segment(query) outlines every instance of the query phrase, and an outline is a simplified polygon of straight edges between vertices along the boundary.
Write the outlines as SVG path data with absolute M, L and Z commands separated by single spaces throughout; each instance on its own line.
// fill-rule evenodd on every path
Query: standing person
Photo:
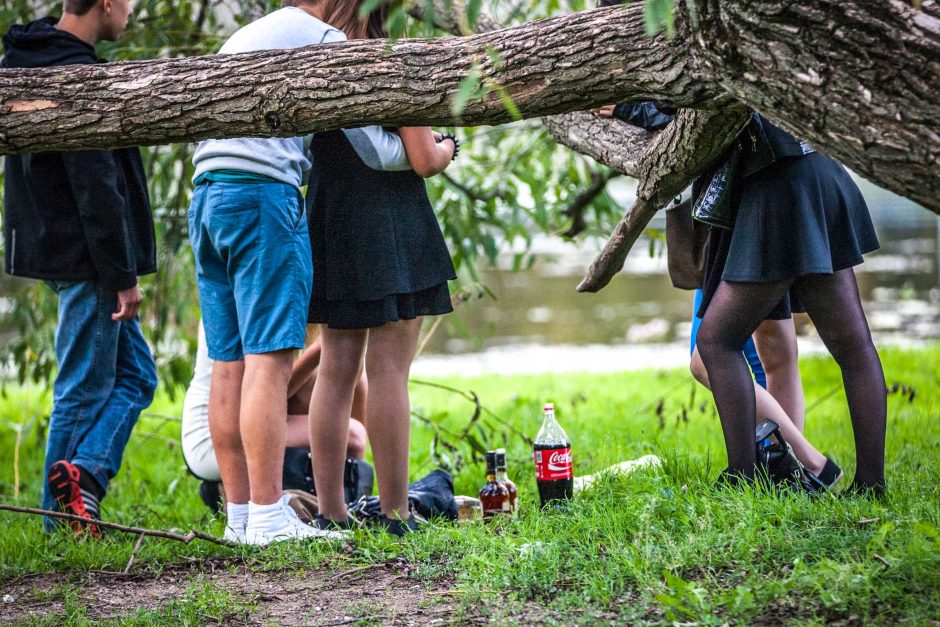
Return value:
M 712 387 L 724 431 L 729 464 L 724 476 L 731 484 L 754 477 L 755 451 L 751 434 L 755 419 L 755 395 L 740 348 L 765 320 L 786 319 L 797 306 L 806 310 L 826 346 L 841 368 L 855 437 L 857 468 L 852 490 L 879 493 L 884 491 L 884 449 L 887 404 L 884 375 L 860 301 L 853 267 L 863 262 L 863 254 L 878 248 L 878 241 L 862 194 L 843 167 L 756 115 L 738 138 L 740 161 L 733 188 L 734 229 L 713 229 L 710 235 L 698 344 Z
M 299 521 L 282 490 L 282 469 L 286 437 L 287 391 L 294 351 L 304 346 L 306 313 L 312 281 L 311 255 L 306 215 L 300 190 L 311 163 L 303 137 L 213 140 L 201 142 L 194 153 L 195 185 L 189 217 L 190 240 L 194 251 L 202 316 L 205 326 L 209 358 L 214 359 L 209 404 L 209 426 L 226 497 L 227 528 L 224 536 L 231 540 L 259 546 L 276 541 L 329 535 Z M 319 2 L 282 0 L 282 8 L 236 31 L 219 50 L 223 54 L 299 47 L 343 40 L 343 34 L 323 21 Z
M 43 509 L 57 509 L 84 518 L 99 518 L 99 504 L 120 467 L 125 447 L 141 411 L 151 403 L 157 382 L 153 359 L 136 318 L 142 300 L 137 278 L 156 271 L 154 228 L 140 151 L 131 148 L 111 151 L 49 152 L 5 157 L 5 211 L 6 269 L 9 274 L 45 280 L 59 298 L 55 344 L 57 368 L 46 449 Z M 2 67 L 22 68 L 99 63 L 94 46 L 101 41 L 113 41 L 123 33 L 130 15 L 129 0 L 65 0 L 62 18 L 47 17 L 24 25 L 13 25 L 3 39 L 5 51 Z M 73 531 L 100 535 L 96 526 L 72 521 Z M 45 528 L 50 531 L 55 523 L 46 519 Z
M 399 130 L 412 171 L 381 171 L 368 166 L 367 151 L 343 131 L 316 134 L 312 141 L 313 167 L 307 196 L 316 273 L 308 321 L 321 324 L 322 358 L 310 408 L 310 424 L 314 477 L 321 513 L 314 523 L 323 528 L 348 526 L 348 514 L 341 490 L 345 440 L 354 387 L 364 360 L 369 382 L 366 426 L 372 447 L 382 512 L 381 523 L 391 534 L 400 535 L 417 527 L 407 505 L 410 413 L 407 383 L 423 316 L 452 312 L 447 282 L 457 277 L 422 179 L 444 171 L 458 151 L 455 139 L 434 134 L 427 126 Z M 361 1 L 332 2 L 326 19 L 353 39 L 383 38 L 386 8 L 383 2 L 365 21 L 358 18 Z
M 842 471 L 835 463 L 817 450 L 802 434 L 805 420 L 805 403 L 798 366 L 798 355 L 795 330 L 789 309 L 781 305 L 761 323 L 743 345 L 743 355 L 754 378 L 755 411 L 758 418 L 771 420 L 778 425 L 784 438 L 791 446 L 795 456 L 805 468 L 810 490 L 831 490 L 842 479 Z M 660 130 L 672 122 L 676 110 L 647 101 L 604 106 L 593 111 L 601 117 L 613 117 L 648 130 Z M 702 321 L 701 310 L 705 291 L 698 288 L 695 292 L 691 339 L 691 372 L 697 381 L 711 389 L 709 377 L 697 347 L 698 335 Z

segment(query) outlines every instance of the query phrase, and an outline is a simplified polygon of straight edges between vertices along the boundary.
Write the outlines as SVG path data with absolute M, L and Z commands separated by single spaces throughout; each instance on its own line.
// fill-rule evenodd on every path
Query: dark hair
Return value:
M 360 20 L 359 13 L 363 0 L 321 0 L 322 13 L 324 22 L 344 32 L 349 39 L 387 38 L 387 32 L 385 27 L 388 17 L 390 3 L 386 0 L 382 0 L 369 14 L 367 18 Z
M 64 0 L 64 12 L 80 16 L 81 16 L 87 13 L 97 4 L 98 0 Z

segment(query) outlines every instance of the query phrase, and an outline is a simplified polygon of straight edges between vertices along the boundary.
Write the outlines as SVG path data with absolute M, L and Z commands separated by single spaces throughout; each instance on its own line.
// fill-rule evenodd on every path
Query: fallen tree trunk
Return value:
M 607 10 L 575 14 L 470 37 L 431 40 L 355 41 L 288 50 L 155 61 L 0 71 L 0 152 L 7 153 L 144 145 L 240 136 L 288 136 L 372 123 L 387 125 L 444 124 L 474 125 L 503 123 L 511 120 L 498 91 L 510 97 L 524 118 L 577 110 L 624 98 L 644 98 L 669 93 L 668 99 L 688 105 L 710 102 L 723 96 L 687 71 L 687 55 L 670 53 L 673 45 L 665 42 L 651 48 L 636 13 Z M 473 67 L 479 70 L 482 84 L 495 87 L 481 98 L 469 101 L 457 118 L 451 111 L 452 99 Z M 621 60 L 625 54 L 634 59 L 628 67 Z

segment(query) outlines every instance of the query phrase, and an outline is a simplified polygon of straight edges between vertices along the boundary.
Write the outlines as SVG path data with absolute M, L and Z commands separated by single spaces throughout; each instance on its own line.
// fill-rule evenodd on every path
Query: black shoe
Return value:
M 387 518 L 385 515 L 380 515 L 376 520 L 376 524 L 381 527 L 390 534 L 398 537 L 402 537 L 407 533 L 417 531 L 419 527 L 414 515 L 405 520 Z
M 852 484 L 842 493 L 851 496 L 855 496 L 880 500 L 886 498 L 886 487 L 884 483 L 880 482 L 876 484 L 860 484 L 853 480 Z
M 715 488 L 725 488 L 738 489 L 747 485 L 752 485 L 756 482 L 753 477 L 748 477 L 740 471 L 734 471 L 727 467 L 721 471 L 715 484 Z
M 322 530 L 341 530 L 341 531 L 358 529 L 359 525 L 357 521 L 351 514 L 347 514 L 346 520 L 336 521 L 325 517 L 324 515 L 317 514 L 311 524 L 314 528 Z
M 805 481 L 813 488 L 816 493 L 831 491 L 834 487 L 843 477 L 843 473 L 840 467 L 836 464 L 831 459 L 827 458 L 824 468 L 818 475 L 804 468 Z

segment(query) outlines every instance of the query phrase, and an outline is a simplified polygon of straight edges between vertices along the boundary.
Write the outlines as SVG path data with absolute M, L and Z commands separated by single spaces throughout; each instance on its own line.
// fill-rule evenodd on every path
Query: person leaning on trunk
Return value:
M 120 467 L 125 447 L 141 411 L 151 403 L 158 378 L 153 359 L 136 317 L 141 303 L 138 277 L 156 272 L 155 239 L 150 204 L 141 156 L 136 148 L 104 151 L 90 150 L 5 156 L 4 231 L 8 274 L 44 280 L 59 297 L 55 347 L 58 365 L 46 449 L 43 509 L 56 509 L 85 518 L 99 518 L 99 504 Z M 99 63 L 94 47 L 98 42 L 116 40 L 126 28 L 130 12 L 130 0 L 65 0 L 62 18 L 47 17 L 24 25 L 13 25 L 3 38 L 4 54 L 0 67 L 23 68 Z M 98 536 L 98 529 L 90 523 L 71 522 L 73 531 Z M 47 517 L 44 528 L 51 531 L 56 523 Z

